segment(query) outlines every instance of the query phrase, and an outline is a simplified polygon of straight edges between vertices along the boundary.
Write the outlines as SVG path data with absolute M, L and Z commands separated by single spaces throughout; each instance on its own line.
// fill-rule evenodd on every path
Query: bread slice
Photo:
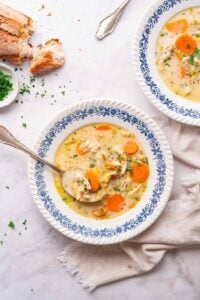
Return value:
M 29 69 L 32 74 L 37 74 L 49 71 L 58 67 L 63 66 L 65 61 L 62 49 L 62 45 L 59 39 L 50 39 L 44 44 L 40 44 L 34 52 L 33 54 L 33 58 L 30 65 Z
M 32 58 L 32 49 L 30 44 L 28 44 L 29 39 L 33 31 L 33 23 L 32 19 L 25 15 L 1 3 L 0 4 L 0 57 L 5 59 L 16 64 L 21 64 L 25 58 Z

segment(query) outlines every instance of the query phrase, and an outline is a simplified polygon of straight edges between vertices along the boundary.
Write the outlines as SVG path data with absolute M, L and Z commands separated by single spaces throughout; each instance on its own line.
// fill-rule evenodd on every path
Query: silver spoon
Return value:
M 132 0 L 125 0 L 121 5 L 110 14 L 102 20 L 99 24 L 97 29 L 96 36 L 97 40 L 101 40 L 113 32 L 117 25 L 125 9 L 130 2 Z
M 5 144 L 22 151 L 30 155 L 33 159 L 38 161 L 46 165 L 61 176 L 62 180 L 62 184 L 65 191 L 77 200 L 81 202 L 95 202 L 100 200 L 95 198 L 95 195 L 91 195 L 91 199 L 87 199 L 87 200 L 83 198 L 79 199 L 77 199 L 72 190 L 70 187 L 70 182 L 71 184 L 75 176 L 83 176 L 81 170 L 63 170 L 51 163 L 42 158 L 30 149 L 23 144 L 15 137 L 11 134 L 11 132 L 3 126 L 0 126 L 0 143 Z

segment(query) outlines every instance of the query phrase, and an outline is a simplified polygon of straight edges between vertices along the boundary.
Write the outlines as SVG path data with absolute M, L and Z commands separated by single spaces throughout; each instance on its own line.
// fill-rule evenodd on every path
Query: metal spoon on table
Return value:
M 99 40 L 101 40 L 103 39 L 114 31 L 125 9 L 130 2 L 132 0 L 125 0 L 121 5 L 110 14 L 101 21 L 98 26 L 96 34 L 96 38 Z
M 75 177 L 76 176 L 82 176 L 81 170 L 63 170 L 51 163 L 42 158 L 30 149 L 20 142 L 17 138 L 13 136 L 11 132 L 3 126 L 0 126 L 0 143 L 5 144 L 22 151 L 30 155 L 33 159 L 38 161 L 46 165 L 51 169 L 56 172 L 61 176 L 62 180 L 62 184 L 65 191 L 73 197 L 76 198 L 70 186 L 70 185 Z M 75 199 L 81 202 L 96 202 L 100 200 L 94 196 L 96 195 L 92 194 L 89 200 L 83 199 Z

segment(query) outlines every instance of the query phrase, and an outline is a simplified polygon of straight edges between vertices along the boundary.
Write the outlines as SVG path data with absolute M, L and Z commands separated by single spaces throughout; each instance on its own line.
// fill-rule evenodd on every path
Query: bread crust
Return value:
M 60 53 L 58 58 L 58 52 L 61 52 L 62 46 L 61 42 L 57 39 L 51 39 L 46 42 L 46 43 L 42 45 L 42 44 L 38 45 L 37 49 L 38 50 L 34 52 L 34 54 L 29 70 L 32 74 L 37 74 L 52 70 L 53 69 L 60 67 L 65 64 L 64 63 L 64 58 L 63 54 Z
M 25 15 L 1 3 L 0 4 L 0 58 L 5 59 L 12 63 L 17 64 L 21 64 L 25 58 L 32 58 L 31 47 L 28 43 L 30 37 L 33 31 L 33 23 L 32 19 Z

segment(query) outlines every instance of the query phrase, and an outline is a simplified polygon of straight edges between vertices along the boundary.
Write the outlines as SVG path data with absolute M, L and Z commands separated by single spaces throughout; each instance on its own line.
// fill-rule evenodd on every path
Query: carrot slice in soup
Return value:
M 89 181 L 90 183 L 92 192 L 96 192 L 100 187 L 99 181 L 98 174 L 95 170 L 91 169 L 90 169 L 86 171 L 85 176 Z
M 179 19 L 179 20 L 172 22 L 167 23 L 166 26 L 167 30 L 173 33 L 183 33 L 188 30 L 189 25 L 188 27 L 188 23 L 186 19 Z
M 132 168 L 131 177 L 133 181 L 138 183 L 142 183 L 148 178 L 149 174 L 149 166 L 147 164 L 143 163 L 139 164 L 132 164 Z
M 133 140 L 129 140 L 125 143 L 124 147 L 124 151 L 127 155 L 131 155 L 136 153 L 137 152 L 139 148 L 137 142 Z
M 80 155 L 86 155 L 89 151 L 88 147 L 83 144 L 79 143 L 78 143 L 76 147 L 76 152 Z
M 180 53 L 181 52 L 176 49 L 175 52 L 174 52 L 179 61 L 182 61 L 183 57 L 184 56 Z
M 182 66 L 184 65 L 180 64 L 181 76 L 182 80 L 184 78 L 186 74 L 186 69 Z
M 98 124 L 96 127 L 97 130 L 111 130 L 111 126 L 108 124 Z
M 114 212 L 118 212 L 122 210 L 123 206 L 123 205 L 125 201 L 124 197 L 120 194 L 113 194 L 109 196 L 108 196 L 106 200 L 108 210 Z
M 189 55 L 193 54 L 197 48 L 197 43 L 195 39 L 191 36 L 187 34 L 182 34 L 184 35 L 179 36 L 176 41 L 175 44 L 176 44 L 176 48 L 180 50 L 186 54 Z

